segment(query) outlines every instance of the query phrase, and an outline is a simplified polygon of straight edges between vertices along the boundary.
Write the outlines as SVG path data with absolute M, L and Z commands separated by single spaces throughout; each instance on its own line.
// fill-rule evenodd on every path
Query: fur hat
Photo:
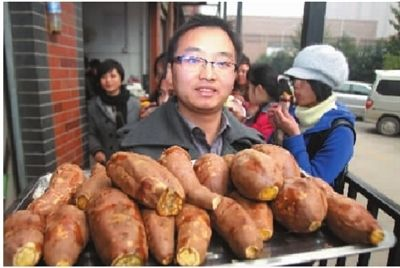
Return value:
M 307 80 L 317 80 L 327 85 L 333 89 L 340 86 L 348 79 L 349 69 L 346 58 L 342 52 L 329 45 L 311 45 L 301 50 L 294 59 L 293 67 L 286 71 L 285 74 L 297 78 Z

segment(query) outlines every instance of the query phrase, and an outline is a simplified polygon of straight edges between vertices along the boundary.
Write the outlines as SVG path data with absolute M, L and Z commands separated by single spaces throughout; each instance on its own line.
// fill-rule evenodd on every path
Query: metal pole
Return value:
M 237 12 L 236 29 L 236 33 L 240 36 L 241 36 L 242 28 L 242 2 L 238 2 L 237 5 Z
M 224 6 L 223 4 L 223 19 L 226 20 L 227 20 L 227 2 L 223 2 Z
M 304 9 L 303 24 L 302 28 L 301 43 L 301 49 L 309 45 L 321 43 L 323 42 L 324 24 L 325 20 L 326 2 L 305 2 Z

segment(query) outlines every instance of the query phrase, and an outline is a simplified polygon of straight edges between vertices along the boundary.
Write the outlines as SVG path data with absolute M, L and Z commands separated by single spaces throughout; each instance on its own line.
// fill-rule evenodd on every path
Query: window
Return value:
M 377 92 L 383 95 L 394 96 L 400 96 L 400 81 L 388 80 L 381 80 L 378 85 L 377 90 Z

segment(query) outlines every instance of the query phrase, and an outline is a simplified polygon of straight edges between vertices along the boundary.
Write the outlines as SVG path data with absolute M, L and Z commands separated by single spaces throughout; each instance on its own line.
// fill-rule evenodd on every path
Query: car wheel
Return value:
M 377 126 L 377 131 L 382 134 L 388 136 L 392 136 L 397 135 L 400 131 L 400 124 L 399 120 L 393 117 L 382 117 L 378 122 L 376 128 Z

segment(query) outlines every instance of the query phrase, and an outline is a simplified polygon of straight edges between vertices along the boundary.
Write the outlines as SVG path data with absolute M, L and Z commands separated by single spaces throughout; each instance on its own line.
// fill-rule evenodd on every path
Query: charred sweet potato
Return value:
M 107 175 L 105 166 L 98 163 L 92 166 L 91 175 L 87 180 L 86 179 L 83 183 L 78 189 L 75 195 L 75 202 L 78 208 L 85 210 L 88 202 L 92 195 L 98 191 L 102 188 L 111 186 L 111 180 Z
M 149 250 L 150 252 L 157 261 L 159 263 L 163 265 L 167 265 L 171 263 L 174 258 L 175 236 L 175 216 L 162 216 L 158 215 L 156 211 L 152 209 L 142 209 L 142 213 L 143 221 L 145 226 Z
M 199 181 L 203 185 L 213 192 L 222 195 L 226 195 L 229 185 L 229 170 L 227 165 L 224 159 L 220 156 L 212 153 L 208 153 L 203 155 L 198 159 L 196 161 L 193 167 Z
M 266 202 L 262 202 L 254 201 L 248 199 L 242 196 L 236 192 L 232 192 L 228 195 L 241 205 L 255 223 L 259 231 L 259 233 L 263 241 L 267 241 L 272 237 L 273 233 L 273 214 L 271 209 Z
M 201 265 L 205 260 L 212 233 L 210 225 L 210 220 L 209 216 L 205 210 L 189 204 L 184 204 L 182 211 L 176 216 L 177 238 L 176 260 L 179 265 L 186 266 Z
M 144 224 L 139 210 L 136 204 L 128 196 L 117 189 L 113 188 L 103 188 L 89 200 L 88 206 L 86 211 L 88 219 L 91 237 L 94 243 L 98 255 L 105 265 L 113 265 L 117 266 L 124 265 L 131 266 L 144 265 L 148 257 L 148 248 Z
M 50 180 L 49 186 L 45 193 L 40 197 L 34 200 L 29 204 L 28 209 L 45 217 L 49 214 L 60 205 L 68 203 L 75 193 L 80 185 L 84 182 L 85 178 L 82 171 L 80 167 L 74 164 L 65 163 L 57 167 L 52 176 Z
M 236 156 L 233 154 L 227 154 L 222 156 L 227 165 L 228 169 L 230 169 L 234 158 Z
M 262 250 L 263 246 L 263 242 L 256 226 L 254 222 L 245 210 L 234 200 L 228 197 L 224 197 L 216 210 L 210 212 L 212 228 L 216 230 L 228 244 L 232 250 L 239 258 L 254 259 L 258 257 Z
M 163 216 L 169 216 L 178 214 L 182 207 L 185 197 L 185 192 L 177 178 L 168 170 L 150 157 L 134 153 L 124 152 L 118 152 L 113 154 L 107 164 L 107 173 L 111 178 L 114 184 L 118 186 L 121 190 L 147 207 L 156 209 L 157 213 Z
M 298 233 L 307 233 L 315 231 L 320 227 L 327 213 L 327 202 L 326 195 L 314 184 L 309 179 L 301 178 L 297 178 L 295 179 L 286 179 L 282 188 L 275 200 L 272 201 L 271 206 L 273 213 L 275 219 L 289 230 Z
M 221 197 L 219 194 L 211 192 L 208 188 L 200 184 L 199 180 L 194 172 L 193 167 L 191 162 L 191 158 L 187 151 L 182 148 L 178 146 L 173 146 L 163 151 L 160 157 L 160 163 L 164 166 L 178 178 L 180 182 L 183 187 L 187 197 L 188 202 L 201 208 L 212 210 L 216 209 L 221 201 Z
M 21 210 L 13 213 L 7 217 L 4 223 L 4 265 L 9 266 L 33 266 L 38 263 L 42 255 L 45 224 L 44 218 L 29 210 Z
M 89 234 L 85 213 L 74 205 L 62 205 L 47 217 L 45 234 L 44 237 L 44 241 L 43 254 L 46 264 L 50 266 L 71 266 L 76 263 L 80 253 L 82 252 L 88 242 Z
M 360 243 L 378 245 L 384 238 L 384 233 L 377 220 L 370 214 L 366 208 L 365 208 L 355 200 L 336 193 L 328 197 L 328 203 L 327 224 L 330 230 L 342 240 L 349 243 Z
M 300 168 L 297 163 L 297 162 L 291 153 L 287 150 L 280 146 L 269 144 L 256 144 L 251 147 L 256 150 L 264 153 L 268 155 L 273 158 L 280 167 L 282 171 L 283 178 L 293 178 L 300 177 Z
M 283 184 L 282 170 L 271 157 L 266 154 L 253 149 L 246 149 L 236 153 L 236 154 L 231 167 L 231 178 L 234 185 L 240 194 L 248 198 L 256 200 L 265 201 L 273 200 L 275 198 Z

